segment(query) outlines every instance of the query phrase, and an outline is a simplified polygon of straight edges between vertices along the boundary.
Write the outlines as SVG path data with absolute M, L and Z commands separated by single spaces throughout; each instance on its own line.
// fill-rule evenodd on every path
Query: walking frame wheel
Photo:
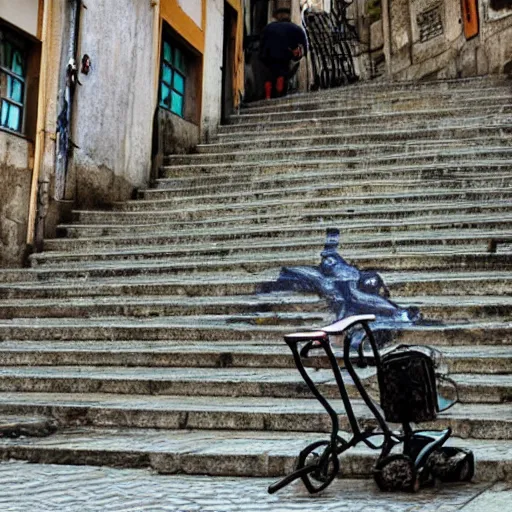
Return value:
M 275 493 L 297 479 L 301 479 L 309 493 L 314 494 L 319 492 L 326 488 L 334 479 L 338 475 L 340 467 L 338 459 L 338 450 L 333 453 L 331 441 L 318 441 L 307 446 L 299 455 L 297 462 L 295 471 L 280 480 L 269 486 L 268 491 L 271 494 Z M 318 448 L 325 447 L 322 453 L 315 452 Z M 342 440 L 337 441 L 344 444 Z
M 337 451 L 333 451 L 332 445 L 330 441 L 320 441 L 305 448 L 299 455 L 297 466 L 297 470 L 310 466 L 313 468 L 311 472 L 306 473 L 301 476 L 303 482 L 308 491 L 312 494 L 320 492 L 328 486 L 336 477 L 340 470 L 340 466 L 338 458 Z M 314 451 L 322 446 L 325 446 L 323 453 L 319 454 Z

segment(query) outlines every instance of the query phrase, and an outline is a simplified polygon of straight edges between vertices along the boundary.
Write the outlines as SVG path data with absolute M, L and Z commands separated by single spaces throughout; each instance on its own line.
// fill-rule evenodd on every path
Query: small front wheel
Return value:
M 312 494 L 318 493 L 327 487 L 334 479 L 339 474 L 340 466 L 337 453 L 333 452 L 330 441 L 320 441 L 305 448 L 299 455 L 297 466 L 297 470 L 307 467 L 312 467 L 311 471 L 300 477 L 308 491 Z M 321 453 L 314 451 L 323 446 L 325 447 Z

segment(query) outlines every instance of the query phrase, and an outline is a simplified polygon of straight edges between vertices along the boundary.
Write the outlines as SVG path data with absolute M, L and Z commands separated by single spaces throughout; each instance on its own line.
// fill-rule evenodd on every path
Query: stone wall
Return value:
M 382 12 L 382 19 L 372 20 L 370 46 L 372 51 L 389 48 L 390 66 L 387 67 L 393 78 L 409 80 L 464 77 L 489 74 L 512 73 L 512 4 L 499 0 L 478 0 L 478 22 L 479 30 L 477 36 L 465 39 L 461 0 L 387 0 L 388 12 Z M 389 23 L 389 44 L 384 43 L 385 23 Z M 374 62 L 374 68 L 378 65 Z
M 0 267 L 13 267 L 22 265 L 25 255 L 30 191 L 31 189 L 33 144 L 23 137 L 0 131 Z
M 489 73 L 498 74 L 512 71 L 512 6 L 500 0 L 482 0 L 478 1 L 479 32 L 475 37 L 465 39 L 460 0 L 388 0 L 390 36 L 389 49 L 391 56 L 390 71 L 394 79 L 436 79 L 475 76 Z M 375 22 L 371 26 L 372 42 L 381 41 L 384 28 L 385 17 Z

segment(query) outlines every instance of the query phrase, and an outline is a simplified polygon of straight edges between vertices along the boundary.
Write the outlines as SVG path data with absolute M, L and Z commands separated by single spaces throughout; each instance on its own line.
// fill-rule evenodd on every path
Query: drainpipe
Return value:
M 153 9 L 153 41 L 152 41 L 154 61 L 154 68 L 153 87 L 155 102 L 152 131 L 152 163 L 150 171 L 149 182 L 154 183 L 158 176 L 159 169 L 162 164 L 160 154 L 160 137 L 158 119 L 158 111 L 159 107 L 158 102 L 159 80 L 160 72 L 160 47 L 161 33 L 160 10 L 160 0 L 150 0 L 150 4 Z
M 155 58 L 154 77 L 154 87 L 155 95 L 157 98 L 158 92 L 159 82 L 159 78 L 160 36 L 160 0 L 151 0 L 151 4 L 150 4 L 153 9 L 153 54 Z
M 51 4 L 52 0 L 45 0 L 43 6 L 43 19 L 41 35 L 42 47 L 39 79 L 38 104 L 34 158 L 34 163 L 29 204 L 29 210 L 26 242 L 29 248 L 33 248 L 39 241 L 35 242 L 36 220 L 36 216 L 38 208 L 39 186 L 39 179 L 40 177 L 45 144 L 46 106 L 46 100 L 47 74 L 49 52 L 51 19 Z

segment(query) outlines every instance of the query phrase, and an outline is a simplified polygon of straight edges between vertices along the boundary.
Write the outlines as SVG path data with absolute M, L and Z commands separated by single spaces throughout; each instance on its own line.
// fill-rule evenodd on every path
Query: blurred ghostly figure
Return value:
M 286 94 L 288 86 L 288 81 L 298 69 L 298 63 L 307 53 L 307 38 L 303 29 L 290 21 L 290 10 L 285 8 L 274 10 L 274 17 L 278 20 L 266 26 L 261 34 L 260 49 L 260 59 L 266 67 L 267 73 L 265 80 L 265 98 L 278 97 Z

